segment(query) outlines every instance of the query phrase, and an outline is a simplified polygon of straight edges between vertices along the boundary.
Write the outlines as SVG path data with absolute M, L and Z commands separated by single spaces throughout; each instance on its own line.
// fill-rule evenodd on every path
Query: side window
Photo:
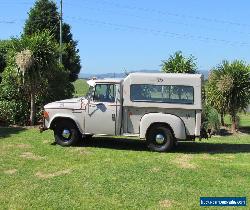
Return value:
M 95 86 L 94 101 L 97 102 L 115 102 L 115 85 L 113 84 L 98 84 Z
M 155 85 L 145 84 L 147 85 L 141 84 L 134 84 L 136 85 L 131 85 L 130 93 L 131 101 L 140 102 L 162 103 L 166 103 L 187 104 L 193 104 L 194 102 L 194 90 L 192 86 L 172 85 Z

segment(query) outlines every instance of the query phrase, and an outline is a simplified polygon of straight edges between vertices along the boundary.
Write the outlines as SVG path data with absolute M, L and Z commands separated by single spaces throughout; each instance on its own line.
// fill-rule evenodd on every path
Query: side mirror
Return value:
M 98 106 L 101 107 L 99 106 L 104 106 L 104 103 L 102 102 L 100 102 L 96 104 L 97 108 Z

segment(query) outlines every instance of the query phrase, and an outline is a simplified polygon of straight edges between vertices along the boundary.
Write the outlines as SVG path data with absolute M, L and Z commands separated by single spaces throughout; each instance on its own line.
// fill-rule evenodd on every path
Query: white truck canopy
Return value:
M 162 73 L 131 73 L 124 79 L 123 84 L 123 96 L 124 100 L 123 102 L 123 106 L 140 107 L 153 107 L 170 108 L 177 109 L 175 108 L 186 109 L 202 109 L 201 99 L 201 95 L 202 75 L 200 74 L 184 74 Z M 162 102 L 152 101 L 131 101 L 131 85 L 151 85 L 156 88 L 160 86 L 164 88 L 168 86 L 175 87 L 189 87 L 193 88 L 193 95 L 192 104 L 185 104 L 172 101 L 173 102 L 166 102 L 160 101 Z

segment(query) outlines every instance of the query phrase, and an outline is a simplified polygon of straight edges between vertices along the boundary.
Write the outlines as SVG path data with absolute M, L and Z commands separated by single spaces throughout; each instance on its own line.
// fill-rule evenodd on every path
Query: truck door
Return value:
M 89 102 L 87 106 L 85 118 L 85 133 L 98 134 L 116 135 L 117 117 L 118 110 L 120 106 L 120 102 L 116 99 L 116 84 L 97 84 L 95 85 L 95 89 L 93 97 Z

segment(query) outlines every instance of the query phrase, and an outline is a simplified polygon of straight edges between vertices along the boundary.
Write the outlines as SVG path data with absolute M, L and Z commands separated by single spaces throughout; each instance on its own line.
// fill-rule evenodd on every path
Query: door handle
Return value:
M 112 114 L 112 121 L 115 121 L 115 114 Z

